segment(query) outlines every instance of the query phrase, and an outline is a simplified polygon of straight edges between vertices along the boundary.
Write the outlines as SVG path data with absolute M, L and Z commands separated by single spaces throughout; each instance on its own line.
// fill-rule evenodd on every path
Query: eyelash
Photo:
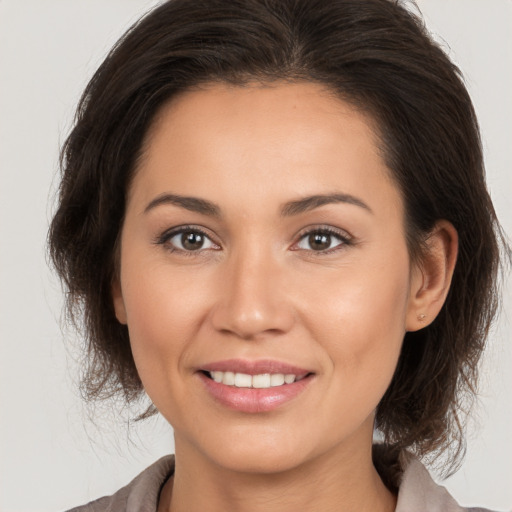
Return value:
M 314 256 L 319 256 L 333 253 L 353 244 L 353 240 L 346 232 L 327 226 L 318 226 L 316 227 L 312 227 L 306 228 L 299 233 L 298 241 L 294 243 L 292 247 L 298 246 L 301 241 L 307 237 L 313 235 L 325 235 L 336 238 L 341 242 L 334 247 L 324 250 L 320 250 L 304 249 Z M 294 248 L 291 250 L 301 250 L 298 248 Z
M 203 249 L 199 249 L 195 251 L 182 249 L 176 247 L 169 243 L 172 238 L 178 235 L 186 233 L 191 233 L 198 234 L 211 241 L 214 245 L 218 246 L 219 245 L 212 241 L 212 237 L 204 230 L 197 226 L 186 225 L 175 228 L 173 228 L 164 232 L 156 238 L 154 244 L 165 246 L 166 250 L 172 253 L 177 252 L 187 256 L 197 256 L 205 250 Z
M 313 235 L 325 235 L 336 238 L 341 242 L 334 247 L 323 250 L 303 249 L 315 256 L 319 256 L 336 252 L 348 246 L 353 245 L 352 239 L 346 232 L 326 226 L 305 228 L 298 236 L 298 241 L 294 243 L 291 249 L 295 251 L 301 250 L 297 245 L 307 237 Z M 168 230 L 159 235 L 154 242 L 157 245 L 166 246 L 166 250 L 172 253 L 178 252 L 187 256 L 196 256 L 209 249 L 187 250 L 176 247 L 169 243 L 172 238 L 183 233 L 190 233 L 199 234 L 216 246 L 215 250 L 219 250 L 220 246 L 214 242 L 209 234 L 198 226 L 186 225 Z

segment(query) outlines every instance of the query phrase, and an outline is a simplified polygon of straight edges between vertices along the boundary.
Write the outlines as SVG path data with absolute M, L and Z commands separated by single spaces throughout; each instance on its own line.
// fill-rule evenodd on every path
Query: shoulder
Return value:
M 112 495 L 103 497 L 84 505 L 72 509 L 67 512 L 156 512 L 157 508 L 160 491 L 165 482 L 174 473 L 174 456 L 170 455 L 160 459 L 146 469 L 136 477 L 127 485 Z
M 444 487 L 435 483 L 428 471 L 419 460 L 410 454 L 405 453 L 400 455 L 400 462 L 403 472 L 400 478 L 398 489 L 398 499 L 396 512 L 491 512 L 490 510 L 482 508 L 462 508 Z

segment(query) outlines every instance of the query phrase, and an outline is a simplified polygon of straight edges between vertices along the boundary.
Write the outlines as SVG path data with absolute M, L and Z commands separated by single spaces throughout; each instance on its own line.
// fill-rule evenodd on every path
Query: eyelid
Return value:
M 296 241 L 292 245 L 290 249 L 294 251 L 305 251 L 314 255 L 323 255 L 336 252 L 348 246 L 353 245 L 353 236 L 346 231 L 329 225 L 313 225 L 302 229 L 295 237 Z M 315 233 L 327 234 L 338 238 L 342 242 L 334 247 L 321 251 L 317 251 L 299 248 L 298 245 L 303 238 Z
M 345 230 L 328 225 L 313 225 L 302 228 L 295 237 L 295 241 L 290 248 L 290 250 L 297 251 L 304 251 L 316 255 L 322 255 L 332 253 L 342 249 L 347 246 L 353 245 L 353 237 Z M 185 232 L 198 232 L 209 240 L 217 247 L 205 249 L 199 249 L 196 251 L 190 251 L 174 246 L 170 247 L 169 250 L 183 253 L 188 255 L 199 254 L 205 251 L 222 249 L 221 245 L 215 239 L 216 237 L 211 234 L 210 230 L 198 225 L 188 225 L 175 226 L 164 231 L 155 237 L 153 243 L 157 245 L 166 245 L 175 236 Z M 339 239 L 341 243 L 332 248 L 320 251 L 299 248 L 298 245 L 303 238 L 314 233 L 328 234 Z
M 196 251 L 189 251 L 172 246 L 169 250 L 183 253 L 189 255 L 196 253 L 198 254 L 206 250 L 217 250 L 221 249 L 220 243 L 218 243 L 207 229 L 197 225 L 181 225 L 170 228 L 157 235 L 153 242 L 155 245 L 166 245 L 174 236 L 188 232 L 198 232 L 209 240 L 216 246 L 215 248 L 199 249 Z

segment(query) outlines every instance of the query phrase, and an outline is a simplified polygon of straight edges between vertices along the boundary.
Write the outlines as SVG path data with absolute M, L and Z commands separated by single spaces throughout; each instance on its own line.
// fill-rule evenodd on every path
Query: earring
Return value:
M 420 322 L 425 320 L 426 318 L 426 314 L 422 313 L 420 314 L 418 314 L 417 317 L 418 321 L 420 321 Z

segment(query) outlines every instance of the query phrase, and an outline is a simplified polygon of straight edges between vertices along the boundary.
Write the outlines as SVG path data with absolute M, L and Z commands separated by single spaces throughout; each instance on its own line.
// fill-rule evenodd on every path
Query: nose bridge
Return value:
M 288 331 L 293 321 L 293 314 L 289 304 L 283 292 L 284 269 L 269 246 L 249 243 L 231 254 L 225 261 L 220 286 L 219 295 L 213 317 L 214 324 L 217 329 L 223 331 L 229 331 L 244 339 L 252 338 L 266 332 L 278 333 Z

